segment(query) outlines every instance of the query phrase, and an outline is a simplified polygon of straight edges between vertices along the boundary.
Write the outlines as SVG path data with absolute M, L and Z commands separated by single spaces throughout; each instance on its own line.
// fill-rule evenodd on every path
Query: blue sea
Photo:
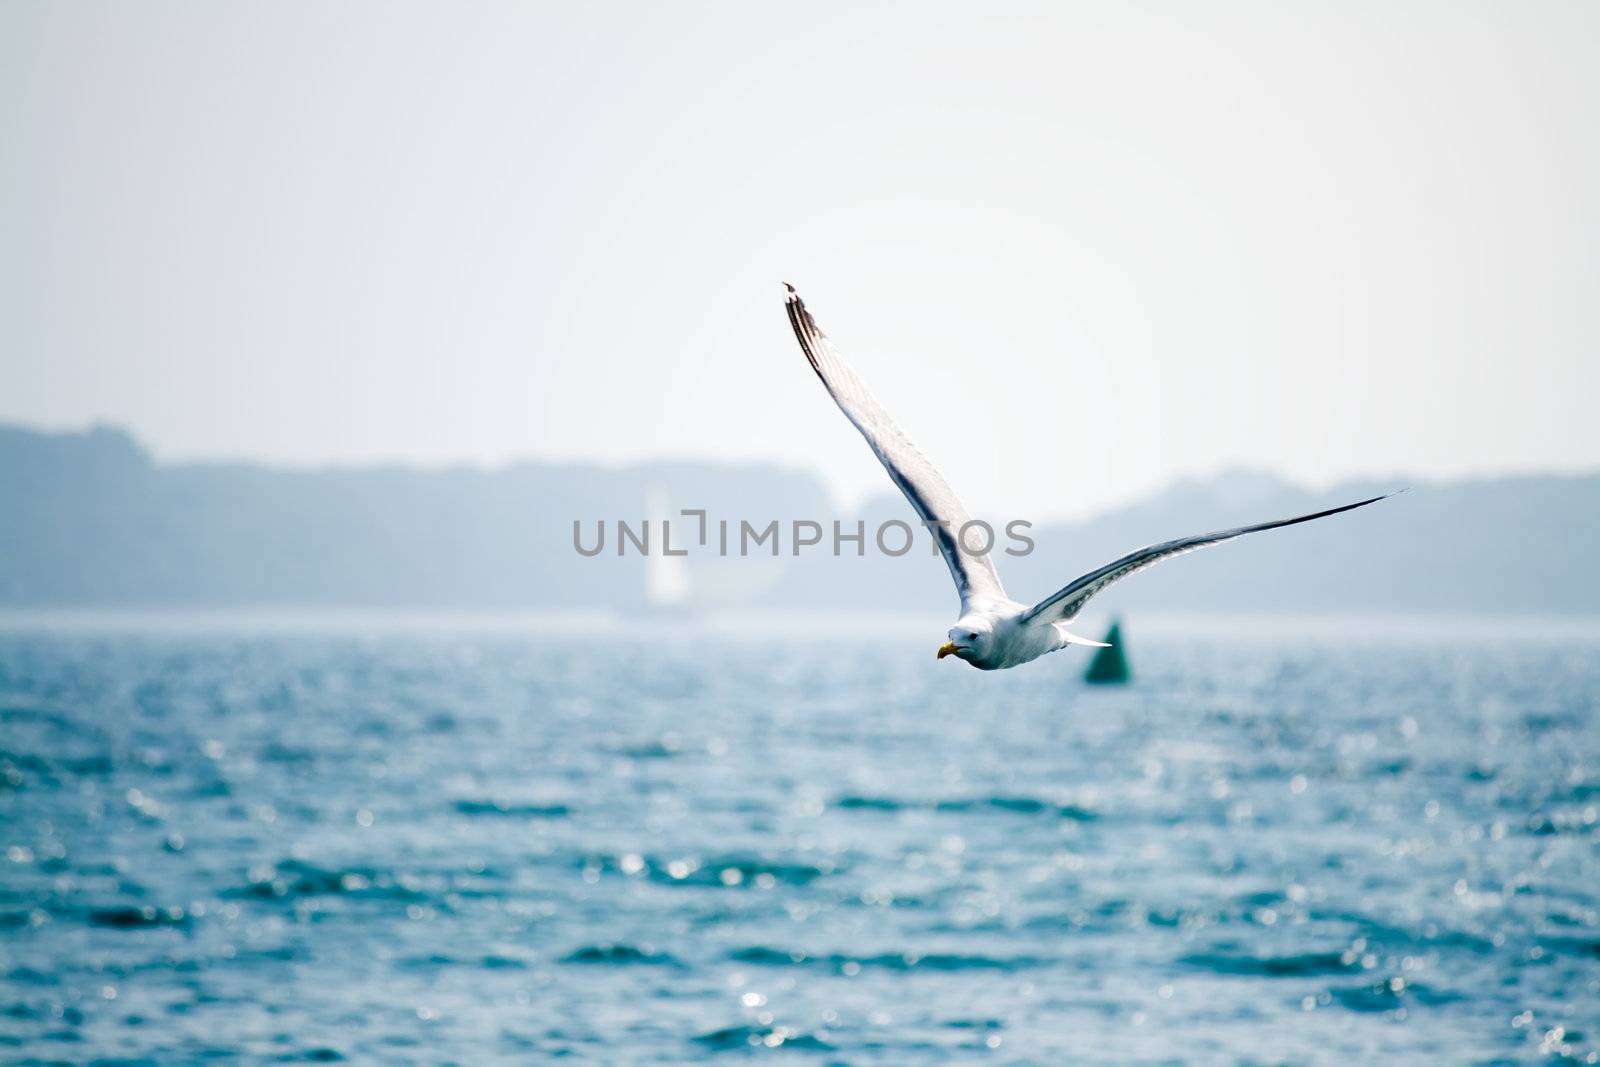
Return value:
M 859 1064 L 1520 1062 L 1600 1059 L 1600 631 L 1585 625 L 1126 621 L 1135 681 L 1125 688 L 1086 687 L 1077 649 L 1014 671 L 985 674 L 933 656 L 946 622 L 907 628 L 661 620 L 635 627 L 474 622 L 28 621 L 0 629 L 0 1058 L 19 1063 L 266 1061 L 667 1063 L 754 1060 Z

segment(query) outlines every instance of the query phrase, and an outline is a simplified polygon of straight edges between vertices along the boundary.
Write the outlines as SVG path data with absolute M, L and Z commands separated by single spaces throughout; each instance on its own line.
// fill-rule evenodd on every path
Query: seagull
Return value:
M 952 655 L 981 670 L 1013 668 L 1070 645 L 1106 647 L 1103 643 L 1072 634 L 1067 628 L 1093 596 L 1118 581 L 1167 559 L 1258 532 L 1294 525 L 1364 507 L 1392 494 L 1385 494 L 1323 511 L 1177 539 L 1141 548 L 1080 577 L 1031 607 L 1008 598 L 988 553 L 972 553 L 961 537 L 972 518 L 942 476 L 902 432 L 848 364 L 837 354 L 792 285 L 785 283 L 787 315 L 805 357 L 834 401 L 862 436 L 933 536 L 954 580 L 960 599 L 960 616 L 935 656 L 938 660 Z

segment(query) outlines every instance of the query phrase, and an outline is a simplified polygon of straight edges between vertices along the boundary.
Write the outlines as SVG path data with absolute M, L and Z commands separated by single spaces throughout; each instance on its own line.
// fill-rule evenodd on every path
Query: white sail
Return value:
M 651 492 L 649 522 L 652 540 L 646 568 L 646 598 L 651 606 L 658 609 L 680 607 L 687 603 L 691 590 L 685 558 L 677 555 L 669 556 L 664 553 L 668 546 L 667 527 L 668 523 L 666 493 L 659 489 Z M 672 527 L 671 546 L 675 552 L 684 549 L 688 543 L 684 524 L 680 522 Z

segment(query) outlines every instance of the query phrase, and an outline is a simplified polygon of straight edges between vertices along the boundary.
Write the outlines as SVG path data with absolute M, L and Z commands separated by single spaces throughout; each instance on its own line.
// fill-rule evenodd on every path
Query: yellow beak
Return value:
M 936 655 L 936 659 L 942 659 L 949 655 L 954 654 L 957 650 L 957 645 L 953 642 L 948 641 L 939 648 Z

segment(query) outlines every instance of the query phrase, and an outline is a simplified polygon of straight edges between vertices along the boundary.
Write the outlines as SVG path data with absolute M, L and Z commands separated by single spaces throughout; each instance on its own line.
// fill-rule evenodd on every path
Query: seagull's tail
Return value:
M 1062 626 L 1056 624 L 1055 628 L 1061 639 L 1064 647 L 1068 645 L 1080 645 L 1094 647 L 1110 647 L 1110 643 L 1094 640 L 1070 633 Z

